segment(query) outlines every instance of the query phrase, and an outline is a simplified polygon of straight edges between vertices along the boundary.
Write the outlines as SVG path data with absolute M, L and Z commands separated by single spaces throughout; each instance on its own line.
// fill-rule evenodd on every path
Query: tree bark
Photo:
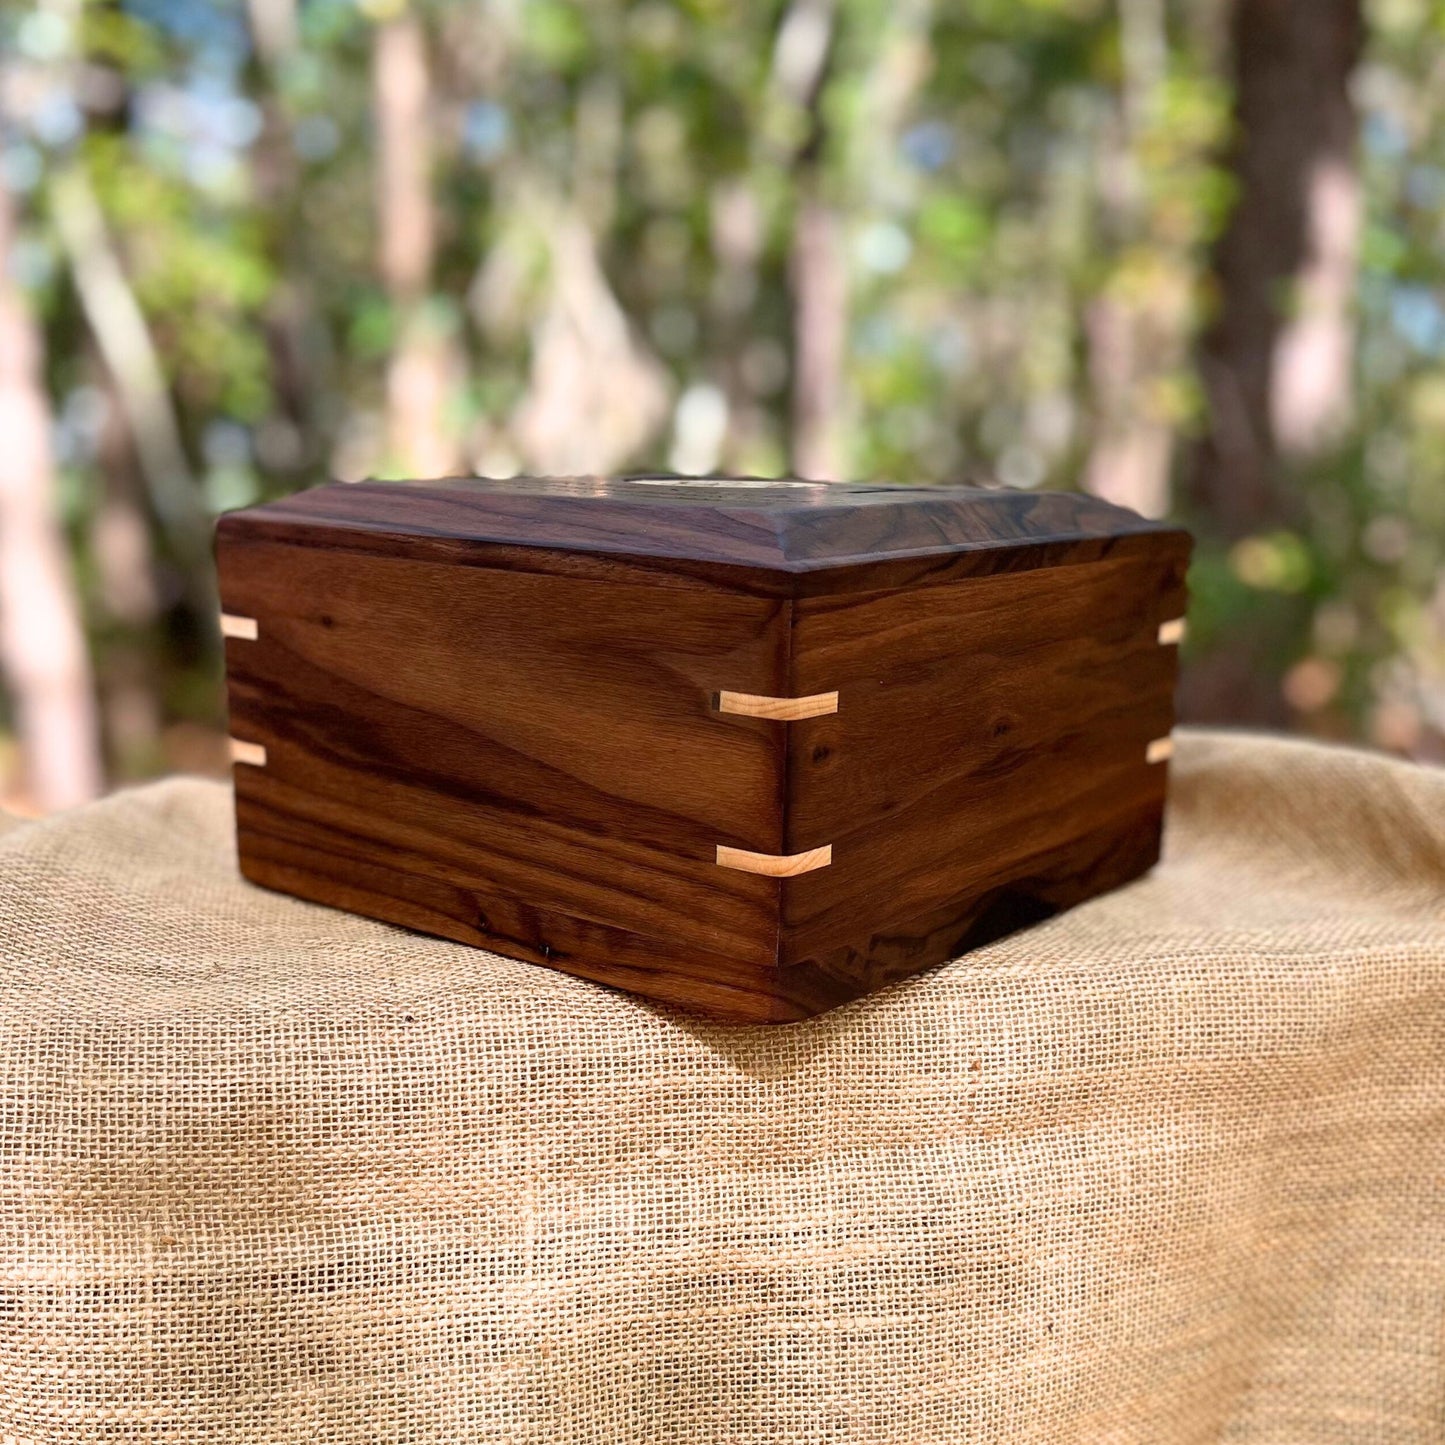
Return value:
M 19 286 L 8 277 L 15 233 L 10 195 L 0 186 L 0 436 L 5 440 L 0 449 L 0 665 L 8 685 L 25 774 L 25 802 L 42 812 L 67 807 L 95 798 L 103 784 L 91 674 L 77 595 L 55 509 L 54 467 L 50 444 L 51 416 L 41 381 L 43 342 L 38 325 Z
M 1235 0 L 1231 24 L 1236 97 L 1232 166 L 1239 189 L 1237 204 L 1216 249 L 1213 265 L 1217 312 L 1201 343 L 1200 368 L 1209 408 L 1208 431 L 1198 450 L 1191 483 L 1194 503 L 1227 538 L 1237 538 L 1288 519 L 1291 511 L 1277 477 L 1280 461 L 1317 454 L 1337 438 L 1349 418 L 1354 342 L 1351 312 L 1361 207 L 1356 158 L 1358 119 L 1349 86 L 1365 40 L 1361 0 Z

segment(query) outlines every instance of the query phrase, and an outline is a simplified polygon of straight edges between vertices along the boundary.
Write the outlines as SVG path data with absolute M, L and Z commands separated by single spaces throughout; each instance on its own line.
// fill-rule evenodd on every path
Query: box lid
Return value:
M 453 478 L 430 481 L 336 483 L 247 510 L 247 520 L 319 526 L 388 536 L 636 558 L 655 558 L 800 576 L 929 559 L 952 559 L 949 575 L 984 574 L 1083 561 L 1171 538 L 1187 548 L 1188 534 L 1088 495 L 957 486 L 894 485 L 738 478 L 697 479 L 656 476 L 619 478 Z

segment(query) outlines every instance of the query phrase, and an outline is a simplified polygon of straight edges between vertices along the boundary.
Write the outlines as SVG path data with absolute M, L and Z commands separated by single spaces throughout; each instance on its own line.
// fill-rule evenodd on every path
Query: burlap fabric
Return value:
M 802 1026 L 714 1027 L 566 977 L 260 892 L 235 876 L 226 790 L 176 781 L 5 834 L 0 850 L 0 1439 L 50 1445 L 97 1441 L 454 1445 L 470 1442 L 1195 1442 L 1441 1442 L 1445 1428 L 1445 775 L 1297 744 L 1203 736 L 1180 740 L 1168 860 L 1149 880 L 898 988 Z

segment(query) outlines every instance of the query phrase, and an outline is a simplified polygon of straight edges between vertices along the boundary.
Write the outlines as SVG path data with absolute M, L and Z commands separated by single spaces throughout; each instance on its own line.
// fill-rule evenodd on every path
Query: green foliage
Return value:
M 1210 303 L 1206 261 L 1235 193 L 1220 159 L 1230 127 L 1219 0 L 1167 0 L 1158 35 L 1127 36 L 1111 0 L 842 0 L 819 95 L 792 94 L 779 66 L 791 6 L 699 0 L 437 4 L 421 6 L 431 49 L 437 255 L 426 322 L 451 338 L 463 371 L 445 417 L 473 466 L 522 464 L 511 422 L 527 391 L 555 274 L 550 242 L 563 218 L 579 216 L 592 233 L 607 286 L 676 398 L 715 387 L 729 408 L 717 466 L 781 469 L 793 447 L 791 245 L 801 200 L 816 194 L 838 215 L 849 289 L 842 446 L 852 473 L 914 481 L 990 474 L 1016 485 L 1071 487 L 1111 418 L 1092 362 L 1091 328 L 1109 308 L 1142 339 L 1123 403 L 1129 417 L 1186 441 L 1201 419 L 1192 343 Z M 49 229 L 47 175 L 64 164 L 84 167 L 161 359 L 188 453 L 208 507 L 282 493 L 332 472 L 383 468 L 384 369 L 406 323 L 378 278 L 371 50 L 376 25 L 404 10 L 404 0 L 310 0 L 298 8 L 296 48 L 265 58 L 254 53 L 244 8 L 217 0 L 86 1 L 75 35 L 50 11 L 0 11 L 0 40 L 27 66 L 29 109 L 6 129 L 5 174 L 25 180 L 28 255 L 46 319 L 70 513 L 99 650 L 114 636 L 87 549 L 109 462 L 85 410 L 104 374 Z M 1387 709 L 1379 740 L 1429 751 L 1445 731 L 1445 487 L 1445 116 L 1436 74 L 1445 2 L 1375 0 L 1372 49 L 1361 87 L 1369 216 L 1362 244 L 1358 416 L 1339 457 L 1298 477 L 1299 516 L 1231 548 L 1205 531 L 1196 578 L 1196 658 L 1259 632 L 1275 682 L 1307 663 L 1295 714 L 1323 733 L 1365 731 Z M 190 716 L 206 691 L 171 584 L 152 636 L 170 706 Z M 649 469 L 668 465 L 677 416 L 629 460 Z M 97 95 L 76 109 L 82 60 Z M 63 124 L 67 88 L 78 126 Z

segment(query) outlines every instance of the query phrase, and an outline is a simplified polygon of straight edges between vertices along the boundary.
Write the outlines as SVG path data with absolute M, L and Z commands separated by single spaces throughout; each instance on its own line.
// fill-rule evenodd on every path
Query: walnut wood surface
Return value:
M 788 880 L 783 889 L 781 958 L 784 969 L 815 969 L 844 981 L 938 961 L 981 937 L 981 915 L 999 919 L 1013 907 L 1034 918 L 1144 870 L 1156 859 L 1167 773 L 1149 763 L 1149 744 L 1171 732 L 1177 650 L 1158 645 L 1158 622 L 1182 610 L 1184 553 L 1163 554 L 965 582 L 907 592 L 820 598 L 799 604 L 793 618 L 792 686 L 806 691 L 825 678 L 841 692 L 839 713 L 790 727 L 784 845 L 790 852 L 826 838 L 834 847 L 830 870 Z M 1098 883 L 1080 895 L 1077 882 L 1086 874 Z
M 255 882 L 738 1020 L 799 1019 L 1138 875 L 1156 859 L 1167 767 L 1146 762 L 1148 744 L 1169 734 L 1177 647 L 1159 645 L 1159 625 L 1182 615 L 1187 537 L 1084 498 L 850 488 L 726 487 L 710 498 L 672 483 L 330 487 L 222 519 L 218 547 L 225 612 L 257 622 L 226 640 L 233 735 L 265 763 L 235 768 L 241 868 Z M 837 692 L 837 712 L 795 717 L 719 710 L 724 692 L 770 703 Z M 773 859 L 776 876 L 718 864 L 719 856 Z
M 605 578 L 624 568 L 646 568 L 651 584 L 687 577 L 788 597 L 869 587 L 896 587 L 1150 551 L 1171 529 L 1090 496 L 952 487 L 923 487 L 800 482 L 651 480 L 458 478 L 424 482 L 332 484 L 247 511 L 247 525 L 312 545 L 365 547 L 369 536 L 381 552 L 436 556 L 438 547 L 456 564 L 585 571 L 590 560 Z
M 374 911 L 405 907 L 408 922 L 454 936 L 480 937 L 474 895 L 541 904 L 578 919 L 760 963 L 773 959 L 774 882 L 716 868 L 717 843 L 779 854 L 783 739 L 767 722 L 721 731 L 710 702 L 720 680 L 742 691 L 777 692 L 784 649 L 784 610 L 768 600 L 710 590 L 670 594 L 666 608 L 645 588 L 287 547 L 232 527 L 219 549 L 227 609 L 263 620 L 257 641 L 227 641 L 232 735 L 267 746 L 268 767 L 235 776 L 245 870 L 264 883 L 282 866 L 316 898 L 367 861 L 385 864 L 394 901 L 378 895 Z M 418 879 L 447 884 L 461 916 L 450 916 Z

